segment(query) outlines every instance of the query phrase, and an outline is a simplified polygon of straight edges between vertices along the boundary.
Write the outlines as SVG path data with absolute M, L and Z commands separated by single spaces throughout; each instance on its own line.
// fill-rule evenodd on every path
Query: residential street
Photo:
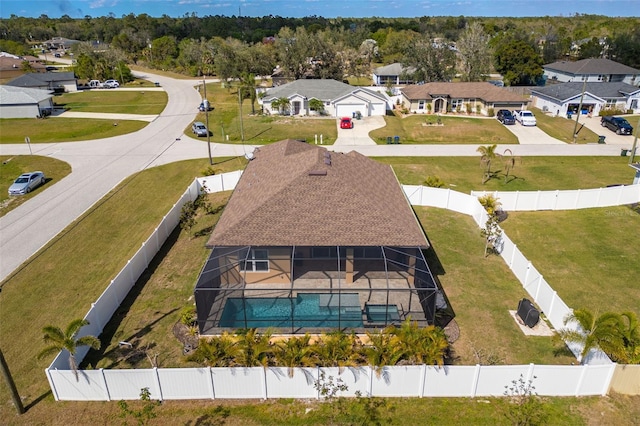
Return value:
M 208 154 L 206 143 L 187 136 L 183 133 L 195 118 L 201 98 L 195 87 L 197 80 L 178 80 L 147 73 L 144 78 L 158 82 L 168 94 L 168 105 L 158 117 L 143 117 L 151 123 L 138 132 L 107 139 L 31 145 L 34 154 L 52 157 L 70 163 L 73 172 L 59 182 L 51 182 L 37 195 L 0 219 L 0 280 L 5 279 L 33 254 L 128 176 L 146 168 L 187 159 L 206 158 Z M 340 152 L 358 151 L 367 156 L 477 156 L 477 145 L 376 145 L 368 136 L 368 132 L 381 125 L 380 120 L 370 119 L 357 120 L 353 129 L 339 131 L 336 143 L 326 148 Z M 538 132 L 519 128 L 517 133 L 522 144 L 498 146 L 497 152 L 501 153 L 508 148 L 517 156 L 542 156 L 619 156 L 621 145 L 605 144 L 570 145 L 541 140 Z M 244 155 L 255 148 L 250 145 L 212 144 L 212 157 Z M 29 155 L 29 147 L 25 144 L 0 145 L 0 155 Z M 623 137 L 622 143 L 631 147 L 633 137 Z M 605 129 L 608 141 L 616 135 Z M 599 128 L 599 122 L 591 119 Z

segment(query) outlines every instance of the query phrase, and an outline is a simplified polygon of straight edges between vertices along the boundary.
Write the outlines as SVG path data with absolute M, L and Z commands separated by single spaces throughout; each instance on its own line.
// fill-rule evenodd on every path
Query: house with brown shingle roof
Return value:
M 518 110 L 525 109 L 529 101 L 518 94 L 486 82 L 433 82 L 420 85 L 410 85 L 401 89 L 401 102 L 404 108 L 413 113 L 430 113 L 465 112 L 468 104 L 474 114 L 479 110 L 481 114 L 488 115 L 490 107 L 495 111 L 501 109 Z
M 423 253 L 429 243 L 391 167 L 370 159 L 356 152 L 344 153 L 331 152 L 322 147 L 293 140 L 286 140 L 258 148 L 241 177 L 207 243 L 212 251 L 200 274 L 195 290 L 198 323 L 201 335 L 216 334 L 230 328 L 276 328 L 288 333 L 298 333 L 330 328 L 347 328 L 362 331 L 391 324 L 409 317 L 423 325 L 433 324 L 438 290 Z

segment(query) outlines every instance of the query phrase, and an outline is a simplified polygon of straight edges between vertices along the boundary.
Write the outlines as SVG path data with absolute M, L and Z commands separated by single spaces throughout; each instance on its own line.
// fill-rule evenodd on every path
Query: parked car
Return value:
M 625 118 L 612 116 L 603 116 L 601 119 L 601 125 L 613 131 L 619 135 L 631 135 L 633 132 L 633 128 Z
M 516 121 L 514 116 L 513 115 L 510 111 L 505 109 L 502 109 L 497 112 L 496 116 L 498 121 L 505 125 L 514 125 Z
M 200 104 L 198 108 L 201 112 L 209 111 L 213 110 L 213 108 L 210 104 L 208 100 L 204 99 Z
M 88 87 L 93 89 L 104 88 L 103 83 L 98 80 L 92 80 L 88 82 Z
M 206 126 L 201 122 L 194 122 L 192 126 L 192 132 L 197 136 L 199 137 L 204 136 L 208 136 L 209 132 Z
M 352 129 L 354 126 L 352 119 L 348 117 L 343 117 L 341 120 L 340 124 L 340 128 L 343 129 Z
M 526 126 L 536 126 L 537 123 L 534 114 L 530 111 L 523 110 L 521 111 L 514 111 L 514 114 L 513 114 L 515 118 L 521 125 Z
M 104 82 L 103 85 L 104 88 L 117 88 L 119 87 L 119 83 L 118 81 L 113 79 L 109 79 Z
M 44 184 L 46 180 L 44 173 L 41 171 L 30 172 L 21 174 L 8 189 L 8 195 L 23 195 L 28 193 L 39 186 Z

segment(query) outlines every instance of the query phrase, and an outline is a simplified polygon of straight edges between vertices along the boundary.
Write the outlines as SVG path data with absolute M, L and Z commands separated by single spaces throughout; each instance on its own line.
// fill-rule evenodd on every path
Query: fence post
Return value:
M 263 373 L 262 375 L 263 387 L 263 399 L 266 400 L 268 399 L 267 388 L 267 380 L 266 373 L 267 375 L 267 370 L 264 366 L 262 369 Z
M 557 210 L 557 206 L 559 195 L 559 190 L 556 190 L 555 193 L 555 199 L 554 203 L 553 210 Z
M 533 376 L 534 370 L 535 365 L 532 363 L 530 363 L 529 366 L 527 373 L 527 382 L 533 380 Z
M 536 302 L 536 304 L 539 296 L 539 293 L 543 279 L 543 277 L 544 276 L 540 275 L 538 280 L 538 284 L 536 289 L 536 293 L 535 294 L 534 299 Z
M 149 265 L 149 263 L 145 247 L 146 246 L 146 242 L 143 242 L 141 248 L 142 252 L 143 250 L 145 265 L 145 270 Z
M 44 369 L 47 376 L 55 401 L 59 401 L 60 399 L 52 376 L 51 375 L 50 368 Z
M 422 398 L 424 394 L 424 390 L 426 382 L 426 373 L 427 369 L 425 364 L 422 364 L 421 367 L 422 374 L 421 375 L 419 386 L 419 395 L 418 393 L 419 398 Z
M 578 204 L 580 197 L 581 191 L 582 190 L 578 189 L 574 204 L 574 209 L 577 209 Z
M 557 293 L 554 289 L 551 300 L 549 307 L 549 314 L 546 316 L 549 317 L 552 315 L 554 303 L 557 296 Z
M 589 368 L 588 364 L 586 364 L 580 366 L 581 370 L 581 373 L 576 384 L 575 394 L 573 395 L 577 397 L 580 396 L 580 390 L 586 373 L 588 368 Z
M 213 371 L 211 367 L 208 367 L 209 378 L 208 383 L 211 397 L 214 401 L 215 397 L 215 387 L 213 377 Z
M 111 398 L 108 386 L 103 368 L 100 368 L 101 375 L 106 396 L 107 400 L 107 401 L 111 401 Z
M 518 210 L 519 194 L 520 191 L 516 191 L 514 203 L 513 210 L 516 211 Z
M 369 370 L 369 396 L 371 397 L 375 396 L 373 394 L 373 389 L 374 371 L 372 367 L 373 366 L 368 366 Z
M 480 364 L 476 364 L 475 369 L 474 377 L 473 378 L 471 392 L 470 397 L 475 398 L 477 390 L 477 388 L 479 377 L 481 367 Z
M 524 279 L 523 283 L 522 281 L 522 286 L 525 287 L 528 281 L 529 276 L 532 264 L 529 260 L 527 266 L 527 267 Z
M 319 382 L 321 371 L 320 372 L 321 368 L 320 366 L 317 366 L 316 371 L 316 383 L 320 384 L 319 383 Z M 320 386 L 317 386 L 316 389 L 316 399 L 319 400 L 320 398 Z
M 605 396 L 609 393 L 608 392 L 611 382 L 613 376 L 617 365 L 616 363 L 612 363 L 609 369 L 609 373 L 603 387 L 602 391 L 601 396 Z

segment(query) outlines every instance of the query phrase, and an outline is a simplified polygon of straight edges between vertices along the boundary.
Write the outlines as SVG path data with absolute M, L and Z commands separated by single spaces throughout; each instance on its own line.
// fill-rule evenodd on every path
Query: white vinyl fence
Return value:
M 349 388 L 339 395 L 348 397 L 355 396 L 357 391 L 364 396 L 387 397 L 477 397 L 504 396 L 505 388 L 521 377 L 525 380 L 531 380 L 537 394 L 552 396 L 573 396 L 606 395 L 616 365 L 539 366 L 531 364 L 507 366 L 447 366 L 440 368 L 422 365 L 385 367 L 379 374 L 370 367 L 345 368 L 342 372 L 337 368 L 294 368 L 292 378 L 287 367 L 142 369 L 82 370 L 78 382 L 71 371 L 49 369 L 48 374 L 56 400 L 82 400 L 87 401 L 130 400 L 139 399 L 141 388 L 149 388 L 151 399 L 166 400 L 193 399 L 260 399 L 283 398 L 321 398 L 314 385 L 324 371 L 324 384 L 331 380 L 335 385 L 339 379 Z
M 440 368 L 424 366 L 387 366 L 378 374 L 369 367 L 349 368 L 340 373 L 336 368 L 296 368 L 291 378 L 286 368 L 213 368 L 84 370 L 79 372 L 79 381 L 68 367 L 68 352 L 62 351 L 45 371 L 56 400 L 104 400 L 139 399 L 141 388 L 149 387 L 152 398 L 163 400 L 177 399 L 270 398 L 320 398 L 314 385 L 323 370 L 326 377 L 340 378 L 349 387 L 344 396 L 354 396 L 356 391 L 368 396 L 409 397 L 447 397 L 502 396 L 506 387 L 522 376 L 526 380 L 532 380 L 538 395 L 561 396 L 606 395 L 616 366 L 602 353 L 589 354 L 590 365 L 562 366 L 519 365 L 513 366 L 447 366 Z M 180 211 L 185 202 L 195 199 L 201 191 L 216 192 L 234 189 L 243 171 L 224 174 L 196 179 L 164 218 L 159 226 L 91 307 L 85 317 L 91 324 L 82 328 L 78 336 L 91 335 L 98 336 L 135 283 L 179 222 Z M 556 328 L 563 327 L 562 319 L 570 310 L 540 274 L 504 233 L 504 244 L 501 255 L 527 291 Z M 402 186 L 411 204 L 445 208 L 472 216 L 480 227 L 486 222 L 486 213 L 475 197 L 449 190 L 406 185 Z M 78 348 L 77 359 L 79 363 L 88 352 L 88 348 Z M 578 354 L 582 348 L 571 348 Z
M 568 210 L 626 205 L 640 202 L 640 185 L 625 185 L 604 188 L 555 191 L 536 191 L 494 192 L 472 191 L 471 195 L 478 197 L 490 193 L 500 200 L 502 207 L 505 211 L 526 211 L 549 210 Z

